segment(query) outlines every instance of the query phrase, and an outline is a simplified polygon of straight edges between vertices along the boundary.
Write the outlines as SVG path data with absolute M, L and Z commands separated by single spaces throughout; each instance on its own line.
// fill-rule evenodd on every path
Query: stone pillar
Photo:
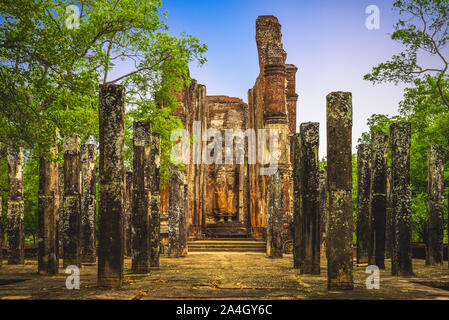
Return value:
M 320 208 L 319 210 L 320 214 L 320 255 L 326 252 L 326 244 L 325 246 L 326 239 L 327 211 L 328 213 L 327 206 L 327 180 L 326 167 L 322 170 L 320 170 L 320 196 L 319 194 Z
M 58 273 L 59 263 L 59 257 L 57 243 L 57 228 L 58 214 L 60 205 L 58 179 L 58 164 L 55 159 L 58 153 L 58 143 L 48 152 L 53 159 L 42 153 L 39 160 L 39 180 L 38 203 L 38 273 L 43 274 L 54 275 Z
M 59 264 L 59 259 L 63 257 L 63 209 L 64 187 L 64 167 L 62 166 L 58 166 L 58 187 L 59 201 L 59 205 L 56 224 L 57 226 L 56 236 L 57 256 L 57 260 Z
M 132 255 L 132 244 L 131 240 L 132 238 L 131 234 L 132 227 L 132 223 L 131 219 L 132 215 L 133 201 L 132 202 L 133 196 L 132 190 L 133 188 L 133 172 L 129 170 L 126 174 L 126 182 L 125 205 L 124 228 L 124 252 L 126 256 L 131 257 Z
M 283 197 L 283 183 L 284 179 L 282 170 L 278 169 L 275 174 L 270 176 L 271 180 L 268 186 L 267 195 L 267 256 L 271 258 L 283 258 L 283 214 L 284 212 L 282 203 Z
M 368 263 L 368 258 L 371 242 L 370 207 L 370 171 L 371 153 L 370 146 L 366 144 L 360 144 L 357 149 L 357 173 L 358 177 L 357 204 L 357 225 L 356 229 L 357 249 L 357 263 L 361 264 Z
M 371 177 L 370 200 L 371 204 L 370 208 L 371 220 L 372 225 L 371 230 L 372 239 L 370 252 L 369 263 L 377 266 L 381 269 L 385 269 L 385 264 L 384 260 L 385 256 L 385 243 L 386 221 L 386 190 L 387 165 L 388 143 L 388 135 L 381 131 L 372 133 L 371 146 Z
M 296 132 L 297 106 L 298 95 L 296 92 L 296 73 L 298 69 L 295 65 L 291 64 L 287 64 L 286 67 L 287 89 L 287 95 L 286 97 L 287 101 L 287 105 L 289 124 L 290 131 L 292 134 Z
M 63 150 L 64 154 L 64 188 L 63 211 L 63 263 L 64 267 L 75 265 L 81 267 L 81 180 L 81 172 L 80 149 L 81 143 L 79 135 L 72 135 L 64 138 Z
M 8 254 L 8 264 L 24 264 L 24 211 L 23 188 L 23 177 L 24 151 L 22 147 L 18 147 L 11 144 L 7 146 L 8 178 L 8 182 L 9 188 L 7 208 L 7 217 L 8 225 L 7 232 Z
M 393 208 L 392 215 L 392 226 L 393 230 L 392 237 L 392 275 L 403 276 L 409 276 L 413 275 L 411 242 L 412 234 L 412 212 L 411 208 L 412 202 L 410 184 L 410 156 L 411 134 L 411 124 L 408 122 L 398 122 L 390 125 L 391 161 L 392 187 L 392 204 Z
M 391 183 L 391 168 L 392 167 L 388 166 L 387 171 L 387 179 L 386 177 L 387 182 L 386 197 L 386 220 L 385 243 L 385 258 L 389 259 L 391 258 L 392 242 L 392 225 L 391 221 L 392 215 Z
M 112 84 L 106 84 L 100 86 L 99 109 L 99 134 L 100 140 L 99 185 L 99 231 L 98 254 L 98 275 L 97 282 L 99 286 L 114 287 L 120 287 L 123 279 L 123 230 L 124 198 L 124 189 L 125 185 L 124 176 L 125 169 L 124 164 L 124 132 L 125 110 L 125 90 L 123 86 Z
M 301 172 L 302 172 L 300 200 L 301 218 L 301 225 L 303 237 L 303 241 L 301 245 L 305 248 L 302 251 L 303 255 L 300 265 L 300 272 L 306 274 L 320 274 L 320 235 L 319 202 L 319 175 L 318 171 L 319 163 L 318 155 L 319 141 L 319 123 L 308 122 L 300 124 L 301 145 L 300 160 Z
M 426 246 L 426 265 L 442 265 L 443 261 L 443 256 L 444 212 L 444 171 L 443 167 L 444 161 L 444 149 L 442 145 L 430 145 L 427 153 L 428 175 L 428 190 L 426 223 L 428 236 Z
M 353 217 L 352 188 L 352 111 L 352 94 L 348 92 L 332 92 L 327 97 L 327 168 L 328 190 L 328 228 L 327 232 L 326 243 L 328 266 L 328 289 L 353 289 L 353 232 L 352 221 Z
M 160 217 L 161 213 L 160 186 L 160 159 L 161 155 L 160 144 L 160 134 L 152 131 L 151 136 L 150 171 L 150 185 L 151 201 L 150 205 L 151 209 L 151 215 L 149 223 L 150 241 L 150 268 L 159 268 L 160 244 Z
M 81 147 L 82 181 L 82 194 L 81 203 L 82 213 L 81 220 L 82 246 L 81 244 L 82 252 L 82 261 L 92 263 L 96 261 L 96 177 L 97 149 L 95 144 L 83 144 Z
M 304 247 L 303 245 L 304 239 L 301 220 L 302 220 L 301 213 L 301 189 L 302 185 L 301 183 L 302 179 L 301 162 L 301 136 L 298 132 L 297 134 L 293 134 L 292 139 L 291 152 L 293 172 L 293 197 L 294 201 L 293 216 L 293 264 L 294 268 L 300 268 L 303 256 L 305 255 L 303 253 Z
M 2 196 L 0 196 L 0 266 L 2 266 L 3 262 L 3 251 L 4 233 L 2 217 Z
M 183 219 L 182 217 L 183 213 L 182 210 L 185 200 L 183 196 L 184 194 L 184 176 L 178 167 L 170 167 L 169 174 L 169 203 L 168 226 L 169 239 L 168 252 L 168 256 L 175 258 L 180 257 L 182 253 L 182 240 L 181 234 L 182 228 L 181 223 Z
M 187 219 L 188 207 L 188 185 L 184 183 L 183 188 L 183 200 L 184 198 L 182 210 L 180 217 L 180 224 L 179 222 L 180 228 L 180 248 L 181 256 L 187 256 L 188 252 L 188 248 L 187 244 L 188 240 Z
M 133 181 L 133 203 L 132 226 L 133 230 L 132 235 L 132 273 L 149 273 L 150 267 L 150 234 L 151 198 L 152 169 L 151 158 L 151 123 L 148 121 L 139 121 L 133 123 Z

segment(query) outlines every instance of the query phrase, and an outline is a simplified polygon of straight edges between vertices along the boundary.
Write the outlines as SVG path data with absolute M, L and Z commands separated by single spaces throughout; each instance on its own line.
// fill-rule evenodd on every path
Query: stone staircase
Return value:
M 188 251 L 191 252 L 259 252 L 261 253 L 266 252 L 266 242 L 262 240 L 259 240 L 247 238 L 216 238 L 212 239 L 200 240 L 188 241 Z

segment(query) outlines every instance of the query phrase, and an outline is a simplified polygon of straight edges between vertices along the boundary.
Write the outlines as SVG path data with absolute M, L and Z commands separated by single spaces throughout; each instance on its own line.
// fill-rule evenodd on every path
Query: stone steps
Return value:
M 217 252 L 221 251 L 226 252 L 266 252 L 266 243 L 263 241 L 252 239 L 248 239 L 240 238 L 239 240 L 231 239 L 219 239 L 197 240 L 188 242 L 188 251 L 193 252 L 206 252 L 210 251 Z

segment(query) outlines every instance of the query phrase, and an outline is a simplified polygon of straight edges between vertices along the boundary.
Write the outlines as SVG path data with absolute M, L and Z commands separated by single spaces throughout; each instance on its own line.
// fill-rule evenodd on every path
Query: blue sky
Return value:
M 326 120 L 325 115 L 326 95 L 333 91 L 350 91 L 353 95 L 353 151 L 362 132 L 367 131 L 366 121 L 372 113 L 397 114 L 398 103 L 402 98 L 404 86 L 391 84 L 373 85 L 369 82 L 363 80 L 363 75 L 369 72 L 372 67 L 401 51 L 401 46 L 390 39 L 389 34 L 393 33 L 393 26 L 398 16 L 396 11 L 392 11 L 393 0 L 332 0 L 270 1 L 266 0 L 222 1 L 197 1 L 163 0 L 163 8 L 168 10 L 168 23 L 171 34 L 176 35 L 183 31 L 195 36 L 208 45 L 209 49 L 206 55 L 208 62 L 200 69 L 195 62 L 191 66 L 191 76 L 206 86 L 208 95 L 225 95 L 242 98 L 247 103 L 247 90 L 253 86 L 259 70 L 255 38 L 255 20 L 260 15 L 275 15 L 282 26 L 282 41 L 287 54 L 287 63 L 295 64 L 299 69 L 297 73 L 297 92 L 299 96 L 297 110 L 297 129 L 301 122 L 313 121 L 320 123 L 320 158 L 326 155 Z M 380 10 L 380 30 L 369 30 L 364 26 L 368 15 L 364 11 L 368 5 L 377 5 Z

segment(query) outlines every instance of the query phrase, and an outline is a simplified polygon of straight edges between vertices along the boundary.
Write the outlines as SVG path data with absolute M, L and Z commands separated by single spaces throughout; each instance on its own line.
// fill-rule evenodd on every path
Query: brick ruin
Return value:
M 270 175 L 260 175 L 260 169 L 265 166 L 258 161 L 248 163 L 248 139 L 244 138 L 244 162 L 239 164 L 235 161 L 239 151 L 234 143 L 227 146 L 225 140 L 225 132 L 229 129 L 244 131 L 250 129 L 274 129 L 279 131 L 278 146 L 281 155 L 278 161 L 278 168 L 283 171 L 283 190 L 284 232 L 288 232 L 292 214 L 292 171 L 290 159 L 290 137 L 296 130 L 296 105 L 298 97 L 295 91 L 295 75 L 298 68 L 291 64 L 285 64 L 286 56 L 281 40 L 281 26 L 275 16 L 259 16 L 256 21 L 256 39 L 259 59 L 260 73 L 256 80 L 254 87 L 248 90 L 248 104 L 240 99 L 226 96 L 206 96 L 206 85 L 198 84 L 196 80 L 192 80 L 190 86 L 177 93 L 179 104 L 176 114 L 181 120 L 185 129 L 191 136 L 196 136 L 197 142 L 190 145 L 190 161 L 185 170 L 185 181 L 187 181 L 187 225 L 189 238 L 231 236 L 249 236 L 255 238 L 265 237 L 267 206 L 267 189 L 270 182 Z M 221 164 L 217 163 L 207 164 L 199 159 L 194 159 L 194 151 L 201 155 L 201 150 L 205 150 L 207 143 L 204 136 L 206 129 L 217 129 L 222 135 L 223 156 Z M 168 216 L 168 187 L 161 191 L 162 216 Z M 224 164 L 226 148 L 232 148 L 234 159 L 233 164 Z M 256 133 L 256 145 L 260 142 Z M 256 159 L 264 156 L 257 153 Z
M 118 287 L 122 285 L 125 255 L 132 257 L 132 273 L 146 273 L 159 267 L 160 252 L 179 258 L 187 254 L 187 235 L 191 239 L 230 237 L 247 237 L 266 240 L 266 255 L 272 258 L 282 258 L 288 240 L 292 239 L 294 268 L 300 268 L 300 273 L 320 274 L 320 252 L 326 252 L 329 289 L 354 289 L 353 265 L 352 96 L 351 92 L 331 92 L 326 98 L 327 167 L 320 171 L 318 158 L 319 138 L 319 123 L 301 123 L 300 133 L 296 135 L 296 105 L 298 96 L 295 92 L 296 66 L 285 63 L 286 55 L 281 42 L 281 26 L 275 16 L 260 16 L 256 21 L 256 34 L 260 71 L 253 88 L 248 90 L 248 104 L 238 98 L 206 95 L 206 87 L 193 80 L 177 94 L 179 106 L 175 113 L 181 120 L 191 142 L 183 145 L 189 150 L 188 164 L 182 169 L 171 166 L 168 185 L 160 191 L 160 166 L 161 138 L 148 121 L 135 122 L 133 133 L 133 172 L 125 172 L 124 159 L 125 115 L 125 87 L 113 83 L 100 86 L 99 109 L 98 247 L 95 249 L 95 201 L 96 149 L 94 145 L 81 145 L 79 136 L 66 136 L 63 143 L 64 167 L 50 160 L 57 155 L 59 146 L 55 141 L 49 157 L 39 156 L 39 234 L 38 271 L 42 274 L 57 274 L 59 258 L 63 258 L 64 267 L 98 260 L 97 285 L 107 287 Z M 358 145 L 357 232 L 357 262 L 374 263 L 382 269 L 385 254 L 391 256 L 392 275 L 413 276 L 411 245 L 411 213 L 410 166 L 411 123 L 400 122 L 391 124 L 389 136 L 382 132 L 374 133 L 371 145 Z M 8 200 L 8 264 L 24 264 L 23 195 L 23 150 L 11 144 L 8 148 L 9 187 Z M 434 145 L 429 148 L 427 232 L 432 234 L 427 245 L 427 263 L 433 265 L 442 264 L 443 216 L 443 146 Z M 387 167 L 388 147 L 391 152 L 391 168 Z M 265 129 L 268 136 L 258 134 Z M 275 158 L 276 166 L 270 166 Z

